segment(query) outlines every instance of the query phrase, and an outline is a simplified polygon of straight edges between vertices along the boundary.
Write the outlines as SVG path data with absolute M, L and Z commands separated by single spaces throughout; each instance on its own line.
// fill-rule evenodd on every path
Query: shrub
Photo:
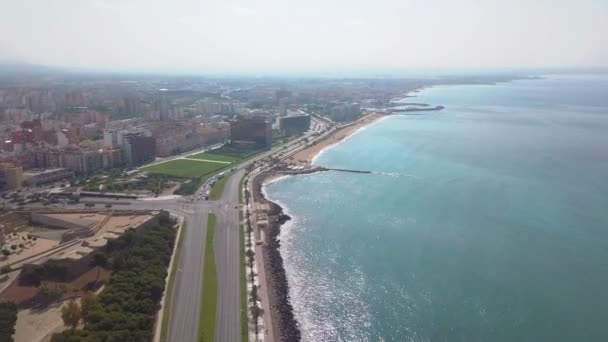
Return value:
M 17 307 L 15 303 L 9 302 L 2 302 L 0 305 L 0 341 L 14 341 L 12 336 L 15 332 L 15 326 L 17 319 Z
M 65 291 L 65 289 L 60 287 L 50 287 L 42 286 L 37 294 L 40 296 L 40 299 L 46 302 L 49 302 L 57 300 L 62 296 Z

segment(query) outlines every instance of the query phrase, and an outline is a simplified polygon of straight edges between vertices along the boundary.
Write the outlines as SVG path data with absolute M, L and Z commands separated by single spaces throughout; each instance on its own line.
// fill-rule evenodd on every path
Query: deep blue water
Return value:
M 448 86 L 426 89 L 409 101 L 446 105 L 446 110 L 418 115 L 396 116 L 380 121 L 321 154 L 314 163 L 324 166 L 368 170 L 374 174 L 355 174 L 332 172 L 283 178 L 265 187 L 270 198 L 282 204 L 294 219 L 283 227 L 281 251 L 289 280 L 291 300 L 306 341 L 608 341 L 608 78 L 551 76 L 545 79 L 518 81 L 496 85 Z

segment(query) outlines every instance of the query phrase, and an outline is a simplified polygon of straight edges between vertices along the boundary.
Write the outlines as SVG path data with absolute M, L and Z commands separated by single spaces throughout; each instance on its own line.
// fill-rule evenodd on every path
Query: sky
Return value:
M 429 70 L 558 67 L 608 67 L 608 0 L 313 0 L 0 0 L 0 60 L 20 61 L 37 64 L 120 71 L 202 72 L 273 72 Z

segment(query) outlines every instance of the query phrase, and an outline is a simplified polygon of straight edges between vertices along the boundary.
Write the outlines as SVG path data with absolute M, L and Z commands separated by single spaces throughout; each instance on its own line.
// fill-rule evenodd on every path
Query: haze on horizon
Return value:
M 541 0 L 535 1 L 421 0 L 320 0 L 298 1 L 270 0 L 211 0 L 207 1 L 187 0 L 168 1 L 148 0 L 3 0 L 0 17 L 0 60 L 101 70 L 180 72 L 268 72 L 347 71 L 439 69 L 472 69 L 562 67 L 607 67 L 608 61 L 608 0 Z

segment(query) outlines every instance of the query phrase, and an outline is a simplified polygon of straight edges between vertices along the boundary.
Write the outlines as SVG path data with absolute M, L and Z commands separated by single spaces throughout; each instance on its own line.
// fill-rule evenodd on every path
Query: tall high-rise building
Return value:
M 284 131 L 290 134 L 294 134 L 301 133 L 306 131 L 310 128 L 311 120 L 311 116 L 307 114 L 300 114 L 296 115 L 292 115 L 281 117 L 279 119 L 279 128 Z
M 13 190 L 20 189 L 22 185 L 23 179 L 23 169 L 19 166 L 15 166 L 14 164 L 2 163 L 0 166 L 0 189 L 9 190 Z
M 125 161 L 129 167 L 137 166 L 154 161 L 156 154 L 156 139 L 146 135 L 142 132 L 131 132 L 129 133 L 124 133 L 122 139 Z
M 279 114 L 280 116 L 284 116 L 287 115 L 287 107 L 288 99 L 286 98 L 281 98 L 278 103 L 278 108 Z
M 122 148 L 115 146 L 109 147 L 104 147 L 102 152 L 103 156 L 103 165 L 104 169 L 110 169 L 120 167 L 124 165 L 123 152 Z
M 122 105 L 120 109 L 121 113 L 127 115 L 132 116 L 141 114 L 142 110 L 142 107 L 140 98 L 135 96 L 127 96 L 123 98 Z
M 255 117 L 249 118 L 239 117 L 230 122 L 230 137 L 231 141 L 249 141 L 254 142 L 257 146 L 269 148 L 272 146 L 272 123 L 263 117 Z

